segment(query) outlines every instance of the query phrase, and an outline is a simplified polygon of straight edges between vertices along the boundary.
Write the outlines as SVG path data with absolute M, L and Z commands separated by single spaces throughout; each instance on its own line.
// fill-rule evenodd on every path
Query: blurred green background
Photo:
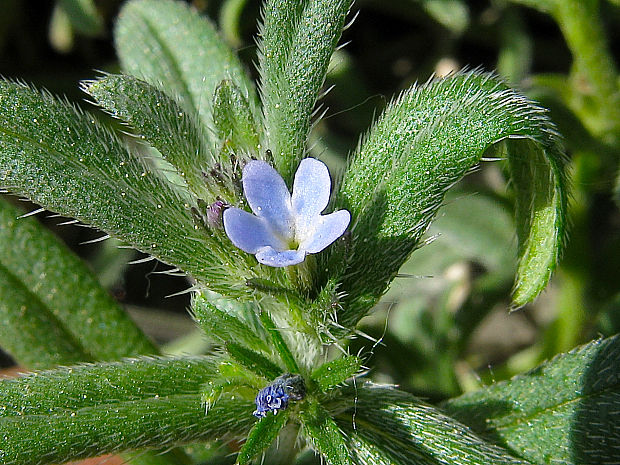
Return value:
M 414 83 L 423 83 L 433 74 L 444 75 L 467 66 L 493 70 L 548 108 L 562 135 L 571 161 L 573 192 L 571 237 L 561 265 L 548 289 L 534 304 L 510 313 L 510 292 L 516 266 L 516 236 L 512 217 L 513 196 L 501 161 L 484 163 L 454 189 L 428 235 L 429 244 L 415 252 L 375 311 L 361 323 L 359 336 L 350 348 L 367 356 L 373 380 L 400 384 L 404 389 L 437 401 L 526 370 L 543 360 L 601 335 L 609 336 L 620 330 L 620 222 L 616 187 L 617 165 L 620 154 L 620 89 L 616 66 L 620 52 L 620 1 L 563 1 L 359 0 L 349 16 L 356 19 L 341 39 L 346 46 L 335 54 L 325 88 L 335 85 L 321 102 L 328 111 L 312 133 L 310 155 L 321 157 L 337 170 L 363 133 L 391 98 Z M 119 72 L 111 33 L 122 1 L 61 0 L 34 4 L 17 0 L 3 0 L 0 21 L 0 73 L 62 96 L 91 112 L 97 109 L 85 101 L 77 83 L 105 72 Z M 132 266 L 126 263 L 142 255 L 116 247 L 114 240 L 83 245 L 101 234 L 79 226 L 57 226 L 63 221 L 43 213 L 36 215 L 91 265 L 110 292 L 123 303 L 147 333 L 172 351 L 201 352 L 209 345 L 196 331 L 188 315 L 189 295 L 166 297 L 189 287 L 186 279 L 157 273 L 167 268 L 152 261 Z M 254 77 L 256 23 L 261 5 L 256 0 L 198 1 L 189 2 L 219 25 L 226 40 L 236 49 Z M 12 199 L 28 211 L 37 206 Z M 7 367 L 13 362 L 4 354 L 1 363 Z M 112 126 L 117 124 L 99 112 Z

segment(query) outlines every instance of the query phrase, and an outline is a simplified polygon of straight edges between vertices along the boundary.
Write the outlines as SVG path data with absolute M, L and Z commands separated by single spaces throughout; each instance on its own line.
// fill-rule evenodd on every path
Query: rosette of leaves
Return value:
M 82 83 L 93 101 L 125 124 L 126 137 L 107 130 L 96 118 L 53 96 L 17 82 L 0 82 L 0 185 L 14 194 L 26 197 L 45 208 L 88 224 L 187 274 L 193 282 L 192 311 L 197 323 L 218 347 L 206 356 L 165 358 L 156 356 L 156 351 L 93 280 L 74 258 L 52 238 L 31 233 L 39 226 L 3 205 L 0 257 L 1 343 L 25 366 L 51 369 L 0 383 L 0 458 L 5 465 L 57 463 L 106 453 L 179 446 L 197 442 L 236 444 L 239 464 L 261 459 L 263 453 L 272 462 L 293 463 L 301 452 L 312 450 L 330 464 L 421 464 L 546 463 L 530 450 L 547 444 L 515 441 L 503 420 L 470 430 L 459 401 L 449 407 L 464 423 L 393 387 L 368 385 L 356 380 L 364 360 L 344 353 L 359 321 L 381 297 L 405 260 L 418 248 L 448 189 L 491 152 L 503 154 L 515 190 L 520 260 L 514 291 L 515 308 L 534 299 L 550 279 L 565 238 L 567 192 L 564 157 L 553 125 L 543 109 L 489 74 L 471 70 L 411 87 L 394 99 L 363 138 L 335 186 L 329 210 L 346 209 L 351 213 L 351 231 L 325 250 L 292 267 L 274 268 L 259 264 L 253 256 L 234 247 L 221 226 L 220 208 L 229 204 L 249 211 L 240 184 L 243 165 L 252 158 L 271 163 L 289 185 L 300 161 L 306 157 L 307 141 L 331 56 L 337 45 L 351 5 L 349 0 L 269 0 L 264 7 L 258 42 L 259 91 L 234 54 L 222 41 L 212 24 L 182 3 L 169 0 L 131 0 L 123 6 L 114 31 L 123 73 Z M 258 420 L 252 416 L 255 393 L 288 372 L 305 382 L 305 396 Z M 168 454 L 139 456 L 144 463 L 194 463 L 192 456 L 177 448 Z M 585 355 L 569 364 L 574 372 L 584 372 L 588 366 Z M 515 423 L 545 411 L 514 411 Z M 484 410 L 485 392 L 475 412 L 495 418 L 499 412 Z M 76 296 L 85 293 L 92 305 L 77 304 Z

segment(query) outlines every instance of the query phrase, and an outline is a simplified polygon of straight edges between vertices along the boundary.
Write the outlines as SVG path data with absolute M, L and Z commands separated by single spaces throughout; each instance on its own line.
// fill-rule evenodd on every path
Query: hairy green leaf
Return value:
M 344 465 L 352 463 L 350 453 L 342 433 L 332 417 L 319 403 L 314 402 L 310 402 L 299 414 L 303 427 L 303 431 L 306 435 L 316 451 L 322 454 L 328 465 Z
M 28 368 L 50 368 L 56 365 L 66 365 L 92 360 L 108 360 L 136 354 L 156 353 L 157 349 L 132 322 L 127 315 L 111 298 L 84 264 L 53 235 L 31 218 L 18 218 L 19 211 L 0 198 L 0 244 L 4 244 L 0 249 L 0 308 L 2 315 L 0 344 L 22 365 Z M 140 452 L 140 463 L 145 465 L 178 463 L 178 458 L 184 453 L 180 450 L 155 453 Z
M 259 310 L 262 306 L 261 302 L 251 301 L 246 301 L 227 297 L 207 289 L 201 289 L 195 296 L 206 300 L 220 310 L 240 320 L 246 325 L 263 340 L 268 340 L 266 332 L 259 318 Z
M 157 350 L 106 291 L 102 288 L 88 268 L 52 234 L 31 218 L 19 218 L 21 212 L 0 198 L 0 266 L 5 270 L 3 282 L 14 281 L 13 291 L 3 286 L 4 291 L 0 297 L 6 319 L 16 319 L 17 327 L 0 341 L 24 366 L 37 368 L 49 367 L 40 356 L 35 356 L 37 339 L 43 341 L 56 334 L 60 347 L 73 347 L 73 354 L 64 359 L 58 358 L 57 363 L 69 364 L 81 361 L 118 359 L 125 356 L 153 353 Z M 49 356 L 60 357 L 60 350 L 50 350 Z M 32 324 L 26 323 L 26 314 L 30 316 Z M 11 350 L 11 345 L 19 345 L 22 349 L 15 347 Z M 19 318 L 25 318 L 20 325 Z M 51 330 L 50 325 L 57 329 Z
M 311 125 L 312 113 L 327 72 L 329 61 L 339 39 L 351 4 L 350 0 L 323 1 L 319 0 L 289 0 L 283 1 L 269 0 L 264 7 L 264 22 L 260 30 L 259 55 L 259 66 L 265 130 L 263 147 L 272 151 L 276 168 L 284 178 L 290 181 L 300 160 L 305 156 L 306 142 Z
M 95 81 L 83 82 L 83 89 L 94 98 L 96 102 L 114 116 L 128 123 L 137 131 L 138 135 L 158 150 L 167 161 L 175 167 L 195 194 L 208 200 L 204 171 L 207 172 L 214 163 L 210 148 L 205 145 L 206 137 L 201 126 L 195 120 L 193 114 L 183 111 L 176 101 L 169 97 L 166 93 L 147 83 L 131 76 L 109 75 Z
M 353 400 L 347 400 L 349 408 L 336 416 L 337 423 L 344 433 L 354 462 L 361 465 L 484 465 L 490 464 L 525 465 L 530 462 L 517 459 L 501 448 L 486 442 L 475 434 L 468 428 L 409 394 L 390 387 L 380 386 L 364 386 L 354 389 L 347 389 L 347 394 L 353 397 Z
M 218 376 L 201 387 L 201 401 L 207 415 L 212 408 L 223 396 L 228 394 L 236 397 L 240 396 L 246 400 L 250 400 L 254 399 L 257 391 L 262 387 L 258 378 L 253 374 L 238 365 L 231 363 L 222 362 L 218 368 Z
M 55 99 L 47 94 L 40 94 L 23 85 L 2 81 L 0 85 L 0 106 L 3 110 L 0 114 L 0 186 L 27 197 L 49 209 L 81 220 L 123 240 L 132 246 L 154 256 L 187 272 L 203 283 L 209 283 L 213 289 L 231 293 L 247 291 L 245 279 L 236 274 L 246 261 L 247 254 L 243 254 L 228 241 L 224 244 L 207 230 L 195 226 L 186 197 L 180 197 L 178 189 L 172 187 L 159 171 L 149 164 L 149 160 L 130 155 L 121 142 L 98 124 L 93 117 Z M 225 263 L 235 263 L 234 269 Z
M 415 250 L 441 205 L 446 191 L 465 175 L 498 141 L 505 141 L 518 199 L 517 211 L 520 263 L 514 291 L 514 305 L 520 306 L 534 299 L 547 283 L 562 248 L 566 225 L 567 192 L 564 156 L 560 148 L 556 131 L 543 109 L 500 82 L 495 76 L 474 71 L 455 75 L 412 88 L 391 104 L 364 139 L 351 159 L 335 201 L 336 207 L 348 209 L 352 215 L 352 236 L 347 266 L 340 290 L 348 295 L 346 310 L 339 315 L 339 324 L 354 325 L 385 290 L 411 252 Z
M 284 365 L 292 373 L 299 373 L 300 371 L 299 367 L 288 345 L 282 336 L 279 329 L 275 325 L 272 320 L 267 311 L 262 311 L 260 315 L 260 319 L 263 325 L 270 337 L 272 343 Z
M 269 414 L 256 423 L 250 432 L 246 441 L 239 453 L 237 460 L 238 465 L 244 465 L 248 463 L 255 457 L 262 452 L 267 449 L 276 438 L 282 429 L 287 423 L 290 411 L 286 410 L 282 410 L 276 415 Z
M 361 368 L 361 358 L 354 356 L 346 356 L 341 358 L 333 360 L 322 365 L 311 373 L 311 378 L 316 382 L 320 389 L 324 392 L 342 383 L 359 372 Z
M 71 410 L 96 407 L 101 404 L 149 398 L 157 395 L 166 397 L 176 394 L 183 395 L 197 393 L 201 385 L 212 378 L 219 360 L 210 356 L 199 357 L 142 357 L 98 364 L 86 364 L 38 372 L 11 379 L 3 379 L 0 383 L 2 406 L 0 413 L 3 418 L 12 416 L 53 414 Z
M 540 167 L 554 168 L 548 164 L 547 154 L 537 149 L 537 141 L 524 139 L 515 141 L 506 146 L 512 180 L 516 196 L 516 206 L 517 230 L 519 241 L 519 263 L 517 271 L 517 278 L 513 292 L 513 305 L 518 308 L 533 300 L 542 290 L 549 280 L 557 262 L 562 239 L 566 212 L 566 192 L 559 191 L 557 178 L 564 174 Z M 565 205 L 557 204 L 561 200 Z M 563 178 L 559 182 L 566 182 Z
M 260 143 L 257 124 L 253 114 L 246 98 L 238 87 L 231 80 L 224 80 L 216 89 L 214 97 L 213 109 L 214 117 L 214 124 L 220 140 L 223 141 L 225 146 L 232 150 L 251 153 L 255 155 L 259 154 Z
M 537 464 L 562 463 L 567 465 L 613 463 L 620 462 L 620 436 L 617 432 L 617 426 L 620 419 L 620 335 L 611 338 L 598 340 L 557 357 L 527 373 L 451 400 L 444 405 L 447 412 L 469 425 L 475 430 L 504 444 L 515 453 Z
M 181 2 L 168 0 L 134 0 L 126 3 L 120 13 L 115 32 L 116 47 L 124 71 L 143 79 L 177 99 L 185 111 L 196 114 L 206 133 L 213 128 L 212 103 L 215 90 L 222 80 L 230 79 L 240 88 L 254 113 L 258 114 L 254 87 L 237 58 L 219 36 L 212 23 Z
M 200 292 L 195 294 L 192 303 L 192 311 L 196 321 L 209 337 L 214 337 L 219 343 L 233 342 L 264 353 L 269 353 L 270 349 L 269 345 L 257 335 L 255 329 L 249 326 L 243 321 L 242 316 L 234 313 L 225 311 L 225 308 L 218 307 L 217 303 L 223 299 L 206 298 L 208 292 Z
M 228 342 L 226 345 L 226 350 L 234 360 L 249 370 L 269 380 L 272 380 L 282 374 L 282 369 L 275 364 L 270 360 L 264 356 L 237 343 L 233 342 Z
M 173 359 L 144 358 L 104 364 L 73 367 L 38 373 L 19 378 L 0 381 L 0 429 L 3 439 L 0 445 L 0 459 L 4 465 L 33 465 L 62 462 L 101 454 L 148 447 L 164 447 L 196 441 L 220 438 L 237 438 L 247 433 L 254 422 L 251 403 L 238 399 L 223 399 L 205 415 L 200 396 L 200 385 L 208 381 L 214 372 L 214 359 L 207 357 Z

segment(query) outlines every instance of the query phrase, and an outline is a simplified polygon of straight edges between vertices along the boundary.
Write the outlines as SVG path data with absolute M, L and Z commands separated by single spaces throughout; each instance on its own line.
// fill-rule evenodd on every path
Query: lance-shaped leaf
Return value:
M 345 356 L 323 364 L 312 372 L 311 376 L 312 380 L 316 382 L 320 390 L 325 392 L 344 382 L 356 374 L 360 371 L 362 362 L 360 358 L 355 356 Z
M 58 358 L 63 351 L 59 347 L 75 346 L 71 355 L 66 354 L 55 361 L 64 365 L 81 361 L 118 359 L 125 356 L 154 353 L 158 351 L 106 291 L 101 287 L 92 273 L 64 244 L 32 218 L 18 218 L 22 212 L 0 198 L 0 266 L 4 270 L 2 282 L 14 281 L 13 289 L 4 286 L 0 295 L 5 321 L 15 319 L 17 326 L 0 339 L 0 345 L 5 346 L 21 363 L 30 368 L 50 367 L 38 353 L 37 340 L 41 341 L 41 346 L 54 335 L 58 338 L 59 350 L 50 350 L 49 356 Z M 4 333 L 9 331 L 8 326 L 1 325 Z M 25 318 L 20 325 L 19 318 Z
M 269 380 L 274 379 L 281 374 L 283 370 L 266 357 L 235 342 L 228 342 L 226 345 L 226 350 L 234 360 L 247 369 Z
M 146 140 L 161 153 L 164 158 L 175 167 L 196 195 L 208 200 L 204 172 L 209 170 L 213 163 L 211 151 L 206 145 L 206 137 L 201 126 L 195 119 L 194 114 L 183 111 L 177 102 L 162 91 L 146 82 L 131 76 L 110 75 L 95 81 L 87 81 L 83 83 L 83 89 L 94 98 L 96 102 L 112 115 L 129 124 L 137 131 L 138 136 Z
M 569 465 L 609 463 L 620 463 L 620 437 L 617 426 L 620 421 L 620 335 L 611 338 L 598 340 L 557 357 L 527 373 L 451 400 L 444 405 L 447 412 L 469 425 L 475 430 L 504 444 L 515 453 L 537 464 L 560 463 Z
M 219 139 L 232 149 L 243 151 L 255 154 L 259 154 L 260 142 L 256 121 L 246 98 L 238 87 L 231 80 L 224 80 L 217 88 L 214 97 L 213 107 L 214 119 L 214 123 Z
M 11 354 L 20 365 L 30 369 L 40 369 L 92 360 L 109 360 L 137 354 L 157 353 L 157 349 L 132 322 L 127 315 L 99 284 L 92 274 L 76 256 L 57 238 L 32 218 L 18 218 L 22 213 L 0 198 L 0 312 L 2 320 L 0 326 L 0 345 Z M 179 450 L 154 453 L 140 452 L 140 464 L 176 464 L 183 452 Z
M 0 186 L 27 197 L 49 209 L 80 220 L 119 238 L 136 248 L 150 254 L 191 274 L 200 281 L 210 283 L 213 289 L 229 293 L 235 290 L 246 290 L 245 280 L 237 274 L 237 268 L 246 262 L 233 245 L 221 244 L 203 228 L 196 228 L 191 215 L 187 197 L 180 197 L 178 188 L 174 188 L 147 161 L 130 155 L 119 140 L 99 125 L 92 116 L 78 111 L 73 107 L 46 94 L 40 94 L 23 85 L 2 81 L 0 88 Z M 224 263 L 235 263 L 235 268 L 225 266 Z
M 339 39 L 351 4 L 351 0 L 290 0 L 282 1 L 270 0 L 265 4 L 264 21 L 260 33 L 262 39 L 259 43 L 259 69 L 261 76 L 261 90 L 264 113 L 264 124 L 265 132 L 263 146 L 272 151 L 276 168 L 286 180 L 291 180 L 299 162 L 304 157 L 306 141 L 311 124 L 313 110 L 326 74 L 330 59 Z
M 225 307 L 220 307 L 216 304 L 224 299 L 213 298 L 213 293 L 206 291 L 196 293 L 193 298 L 192 303 L 192 311 L 196 321 L 209 337 L 215 338 L 219 343 L 233 342 L 264 353 L 270 353 L 270 346 L 259 336 L 255 330 L 244 322 L 241 316 L 232 312 L 227 312 Z
M 348 389 L 346 394 L 354 399 L 348 400 L 349 408 L 336 416 L 336 422 L 346 435 L 352 458 L 355 463 L 362 465 L 484 465 L 490 464 L 515 465 L 527 465 L 529 462 L 513 457 L 505 450 L 482 439 L 467 427 L 411 395 L 387 386 L 362 387 L 355 389 Z M 342 409 L 340 405 L 333 408 Z
M 263 311 L 260 315 L 260 319 L 264 327 L 268 333 L 274 348 L 275 348 L 284 366 L 292 373 L 299 373 L 300 371 L 299 367 L 288 345 L 282 336 L 280 329 L 276 327 L 267 311 Z
M 484 154 L 500 141 L 505 141 L 516 195 L 520 263 L 513 297 L 515 306 L 521 306 L 535 298 L 546 284 L 556 264 L 565 235 L 567 194 L 565 161 L 555 129 L 542 108 L 503 84 L 495 76 L 473 72 L 461 73 L 408 90 L 388 108 L 363 140 L 350 161 L 335 202 L 337 207 L 350 210 L 352 218 L 352 236 L 345 275 L 340 291 L 349 295 L 347 308 L 339 317 L 339 323 L 347 325 L 355 324 L 385 290 L 404 261 L 417 246 L 441 205 L 445 192 L 481 160 Z
M 262 452 L 267 449 L 276 438 L 282 429 L 287 423 L 290 411 L 286 410 L 282 410 L 277 414 L 269 414 L 256 423 L 250 432 L 246 441 L 240 451 L 237 460 L 238 465 L 244 465 L 248 463 L 255 457 Z
M 254 113 L 258 115 L 254 88 L 238 59 L 219 36 L 212 23 L 182 2 L 167 0 L 134 0 L 126 3 L 120 13 L 115 32 L 116 47 L 124 71 L 141 78 L 176 98 L 184 110 L 197 115 L 206 131 L 213 129 L 212 110 L 213 96 L 216 88 L 223 79 L 230 79 L 241 89 Z
M 303 430 L 308 439 L 318 453 L 319 452 L 324 457 L 328 465 L 345 465 L 351 463 L 351 454 L 340 429 L 334 420 L 326 410 L 318 402 L 310 402 L 299 414 L 303 426 Z
M 2 434 L 0 457 L 5 465 L 35 465 L 61 462 L 108 453 L 148 447 L 164 447 L 196 441 L 220 438 L 238 438 L 248 433 L 255 420 L 251 413 L 254 405 L 243 400 L 223 398 L 205 415 L 200 396 L 200 385 L 210 379 L 214 371 L 214 359 L 207 357 L 173 359 L 144 358 L 106 364 L 71 367 L 0 381 L 0 430 Z

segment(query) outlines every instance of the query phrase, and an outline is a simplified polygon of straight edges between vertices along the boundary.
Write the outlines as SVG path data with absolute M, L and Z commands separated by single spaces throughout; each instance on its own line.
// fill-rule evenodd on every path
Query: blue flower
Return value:
M 326 165 L 317 159 L 307 158 L 302 160 L 295 175 L 291 196 L 284 181 L 277 171 L 264 161 L 253 160 L 247 163 L 243 170 L 242 179 L 244 194 L 254 215 L 238 208 L 230 208 L 224 211 L 223 221 L 226 233 L 236 247 L 255 255 L 260 263 L 275 267 L 283 267 L 301 263 L 307 254 L 319 253 L 344 233 L 350 222 L 350 213 L 345 210 L 340 210 L 327 215 L 320 215 L 329 202 L 331 187 L 331 179 Z
M 304 398 L 306 392 L 304 380 L 300 375 L 294 375 L 287 373 L 277 378 L 270 384 L 259 391 L 255 399 L 256 409 L 252 414 L 259 418 L 265 417 L 269 411 L 273 411 L 274 415 L 288 407 L 289 400 L 300 400 Z

